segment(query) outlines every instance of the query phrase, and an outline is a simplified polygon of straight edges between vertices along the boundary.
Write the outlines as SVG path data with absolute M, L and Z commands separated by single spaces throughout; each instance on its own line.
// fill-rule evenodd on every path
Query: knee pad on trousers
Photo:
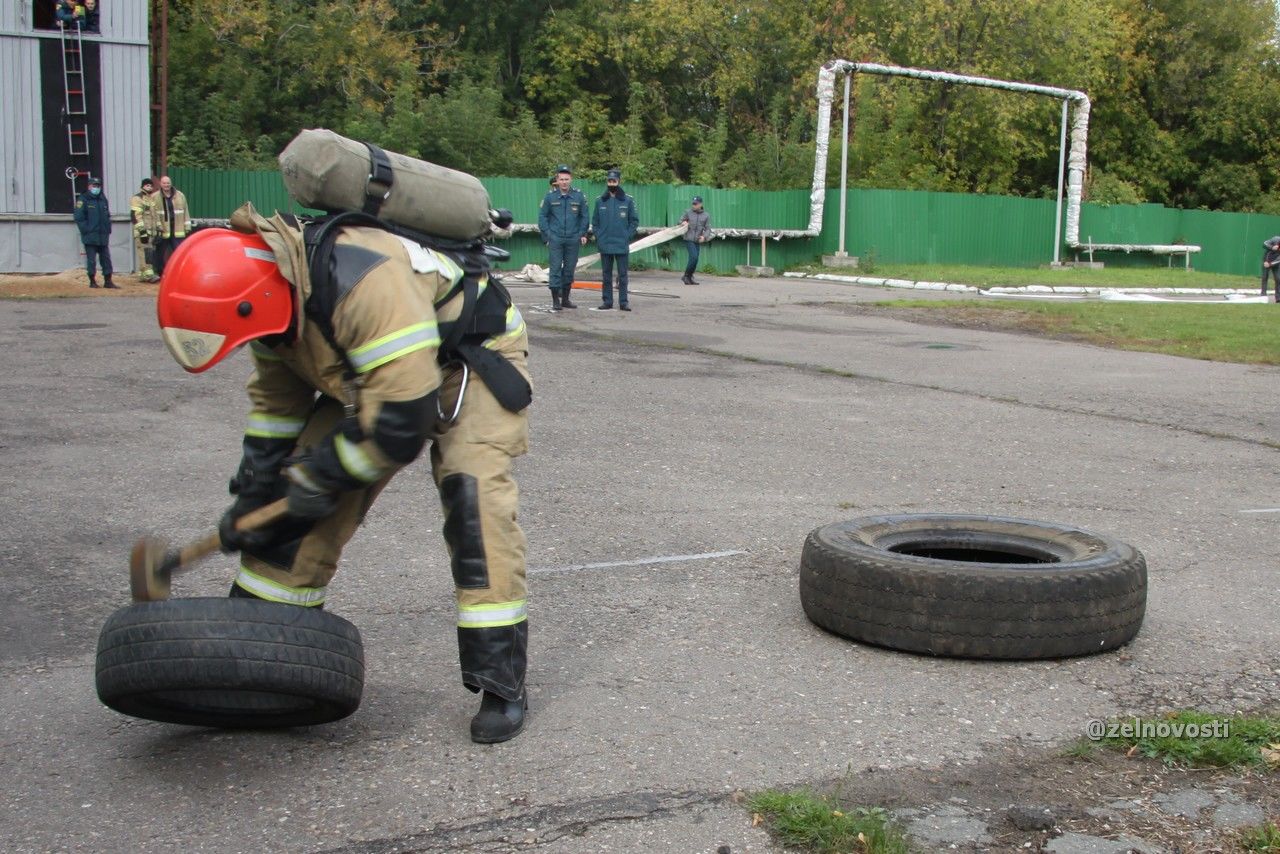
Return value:
M 446 516 L 444 536 L 450 548 L 452 573 L 456 587 L 460 589 L 481 589 L 490 586 L 482 532 L 477 480 L 472 475 L 460 473 L 443 478 L 440 485 L 440 493 Z

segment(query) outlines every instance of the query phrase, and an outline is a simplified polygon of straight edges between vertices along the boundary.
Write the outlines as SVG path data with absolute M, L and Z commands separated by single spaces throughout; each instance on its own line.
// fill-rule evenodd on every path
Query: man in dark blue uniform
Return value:
M 549 282 L 553 303 L 553 310 L 559 311 L 562 307 L 572 309 L 578 307 L 569 300 L 580 247 L 585 245 L 589 224 L 587 200 L 581 192 L 571 187 L 572 175 L 569 165 L 560 165 L 557 170 L 555 187 L 546 194 L 539 207 L 539 229 L 544 243 L 549 249 Z
M 602 309 L 613 309 L 613 267 L 617 268 L 619 307 L 622 311 L 629 311 L 628 276 L 629 244 L 634 237 L 638 226 L 638 217 L 634 200 L 623 191 L 620 182 L 620 170 L 612 169 L 607 174 L 607 189 L 595 203 L 592 218 L 592 225 L 601 257 L 602 273 Z
M 102 181 L 97 178 L 90 178 L 88 191 L 77 198 L 74 214 L 74 219 L 79 229 L 85 253 L 86 265 L 90 288 L 97 288 L 96 275 L 97 264 L 100 258 L 104 279 L 104 288 L 111 289 L 119 288 L 112 282 L 113 267 L 109 249 L 111 226 L 109 204 L 102 192 Z

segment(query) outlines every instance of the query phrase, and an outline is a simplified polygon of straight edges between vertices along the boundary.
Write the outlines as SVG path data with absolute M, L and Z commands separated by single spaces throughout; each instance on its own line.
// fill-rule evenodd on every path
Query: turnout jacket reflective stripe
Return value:
M 175 188 L 170 197 L 165 197 L 163 191 L 156 191 L 155 208 L 155 220 L 159 230 L 159 236 L 165 238 L 171 237 L 178 238 L 187 236 L 189 225 L 189 212 L 186 198 L 183 193 Z M 172 216 L 172 234 L 170 234 L 170 216 Z
M 360 383 L 358 419 L 363 437 L 356 441 L 341 435 L 336 440 L 338 455 L 349 475 L 370 483 L 398 467 L 373 439 L 379 413 L 384 403 L 414 401 L 439 388 L 441 376 L 435 353 L 440 344 L 439 323 L 455 317 L 462 301 L 453 299 L 437 312 L 432 303 L 447 293 L 463 273 L 455 263 L 437 253 L 415 246 L 412 255 L 405 241 L 379 228 L 343 227 L 336 244 L 361 248 L 368 267 L 356 271 L 357 281 L 343 283 L 344 292 L 333 312 L 334 341 L 345 351 Z M 347 397 L 344 381 L 345 364 L 316 323 L 309 323 L 295 342 L 270 346 L 258 341 L 253 348 L 256 370 L 247 387 L 253 406 L 250 423 L 294 426 L 305 419 L 312 408 L 316 391 L 343 402 Z

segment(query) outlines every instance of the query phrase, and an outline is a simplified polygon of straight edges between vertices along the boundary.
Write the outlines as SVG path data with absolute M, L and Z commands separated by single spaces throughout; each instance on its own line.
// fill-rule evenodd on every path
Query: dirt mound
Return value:
M 155 296 L 158 292 L 158 284 L 141 282 L 136 276 L 118 274 L 113 277 L 113 281 L 120 289 L 89 289 L 87 273 L 82 269 L 75 269 L 51 274 L 0 274 L 0 299 L 32 299 L 82 297 L 118 297 Z

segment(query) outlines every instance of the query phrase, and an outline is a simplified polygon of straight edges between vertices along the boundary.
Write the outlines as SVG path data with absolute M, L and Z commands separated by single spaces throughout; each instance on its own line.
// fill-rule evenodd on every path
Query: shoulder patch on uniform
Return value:
M 388 260 L 388 256 L 362 247 L 346 244 L 334 245 L 330 261 L 331 280 L 336 288 L 335 305 L 343 299 L 369 272 Z

